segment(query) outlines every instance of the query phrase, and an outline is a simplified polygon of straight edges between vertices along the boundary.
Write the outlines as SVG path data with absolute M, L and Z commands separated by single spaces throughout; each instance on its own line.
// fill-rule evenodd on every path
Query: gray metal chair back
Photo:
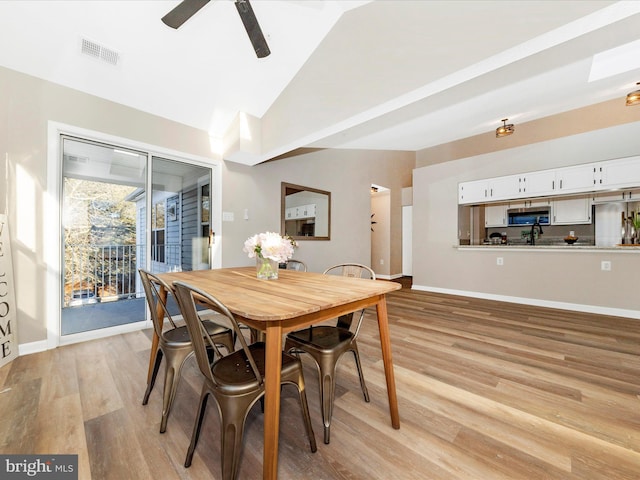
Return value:
M 178 326 L 170 313 L 164 296 L 159 293 L 163 290 L 168 296 L 172 290 L 164 281 L 155 275 L 143 269 L 139 269 L 139 273 L 150 312 L 155 334 L 158 339 L 157 347 L 152 349 L 150 355 L 151 374 L 148 379 L 147 385 L 142 404 L 146 405 L 156 380 L 162 358 L 166 357 L 163 396 L 163 405 L 160 428 L 161 433 L 165 432 L 169 415 L 181 376 L 181 370 L 187 358 L 193 354 L 191 339 L 186 326 Z M 206 319 L 205 325 L 209 335 L 214 339 L 215 343 L 224 345 L 228 352 L 234 351 L 235 336 L 231 330 Z
M 364 378 L 356 340 L 364 317 L 365 309 L 359 311 L 359 317 L 354 331 L 350 331 L 353 321 L 354 312 L 337 318 L 335 326 L 327 325 L 312 326 L 288 334 L 285 341 L 285 351 L 296 354 L 307 353 L 314 359 L 319 373 L 319 387 L 324 429 L 324 440 L 326 444 L 330 443 L 330 430 L 335 391 L 335 374 L 338 361 L 344 353 L 349 352 L 353 353 L 360 381 L 360 385 L 366 402 L 370 401 L 368 392 Z M 323 273 L 376 280 L 375 274 L 370 267 L 356 263 L 343 263 L 327 268 Z
M 355 278 L 368 278 L 372 280 L 376 280 L 376 274 L 371 268 L 365 265 L 356 263 L 345 263 L 332 266 L 326 269 L 322 274 L 335 274 Z M 343 328 L 350 329 L 352 325 L 352 321 L 354 313 L 352 313 L 338 318 L 336 326 Z M 359 318 L 354 331 L 354 337 L 358 336 L 365 311 L 364 309 L 359 312 Z
M 303 261 L 291 259 L 287 261 L 286 265 L 286 269 L 289 270 L 303 271 L 306 272 L 307 268 L 306 264 Z
M 175 282 L 176 296 L 191 335 L 194 339 L 193 346 L 199 368 L 204 378 L 200 398 L 200 402 L 193 429 L 191 441 L 185 461 L 185 467 L 190 467 L 200 433 L 208 398 L 211 394 L 217 402 L 221 426 L 221 464 L 223 480 L 235 480 L 238 475 L 245 421 L 250 409 L 264 394 L 265 345 L 261 342 L 251 344 L 247 343 L 233 314 L 216 298 L 199 289 L 182 282 Z M 215 349 L 215 342 L 209 339 L 197 315 L 196 308 L 196 301 L 207 305 L 227 317 L 239 339 L 241 348 L 232 354 L 215 358 L 211 364 L 206 352 L 208 344 Z M 317 450 L 315 439 L 310 419 L 300 359 L 282 352 L 281 384 L 292 384 L 297 387 L 303 417 L 312 453 Z

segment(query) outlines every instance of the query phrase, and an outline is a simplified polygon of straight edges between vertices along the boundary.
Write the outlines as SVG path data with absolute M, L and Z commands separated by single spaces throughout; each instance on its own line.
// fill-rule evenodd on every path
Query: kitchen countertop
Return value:
M 484 250 L 491 249 L 523 251 L 541 251 L 545 250 L 558 251 L 580 251 L 582 252 L 593 251 L 597 252 L 606 251 L 625 252 L 634 253 L 640 252 L 640 245 L 631 245 L 603 247 L 592 245 L 581 245 L 577 243 L 572 245 L 564 244 L 549 244 L 535 245 L 517 244 L 495 245 L 490 244 L 472 245 L 454 245 L 454 247 L 463 250 Z

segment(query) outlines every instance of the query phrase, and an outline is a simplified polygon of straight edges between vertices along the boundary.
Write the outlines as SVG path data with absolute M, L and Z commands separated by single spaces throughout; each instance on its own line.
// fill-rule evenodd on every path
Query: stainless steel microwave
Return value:
M 550 207 L 532 207 L 530 208 L 522 208 L 510 209 L 507 211 L 508 225 L 516 226 L 521 225 L 532 225 L 537 222 L 541 225 L 550 225 Z

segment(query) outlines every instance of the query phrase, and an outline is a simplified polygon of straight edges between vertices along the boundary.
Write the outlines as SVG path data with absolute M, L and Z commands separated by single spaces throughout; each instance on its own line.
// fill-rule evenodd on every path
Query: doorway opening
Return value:
M 371 184 L 371 199 L 371 267 L 375 272 L 377 277 L 385 279 L 390 279 L 391 257 L 391 240 L 390 217 L 391 213 L 390 202 L 390 192 L 389 188 L 379 185 Z

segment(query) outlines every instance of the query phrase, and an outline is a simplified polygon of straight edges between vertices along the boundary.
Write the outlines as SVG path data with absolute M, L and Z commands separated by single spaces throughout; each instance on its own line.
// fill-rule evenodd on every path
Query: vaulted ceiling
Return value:
M 160 21 L 179 1 L 0 1 L 0 65 L 207 131 L 221 158 L 253 165 L 301 148 L 348 148 L 414 151 L 496 129 L 503 117 L 516 124 L 615 98 L 622 100 L 640 79 L 640 1 L 440 1 L 252 0 L 253 9 L 272 53 L 266 58 L 257 59 L 232 0 L 212 0 L 176 31 Z M 101 49 L 102 56 L 83 53 L 83 44 Z

